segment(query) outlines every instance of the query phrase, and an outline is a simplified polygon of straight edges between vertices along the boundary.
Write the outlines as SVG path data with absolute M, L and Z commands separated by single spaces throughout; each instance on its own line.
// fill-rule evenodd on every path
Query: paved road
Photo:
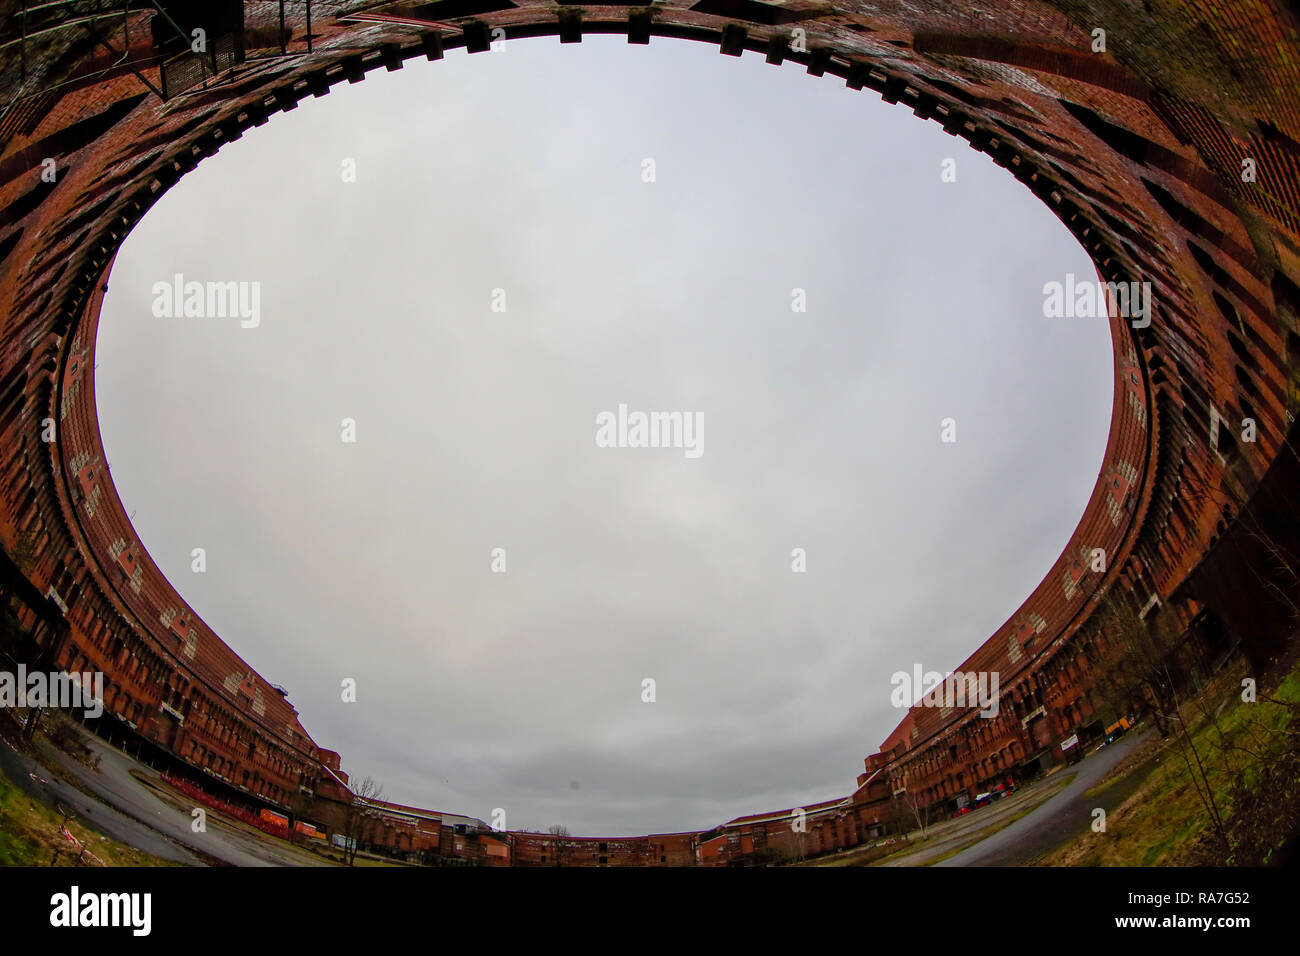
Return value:
M 878 865 L 885 867 L 911 867 L 924 866 L 950 853 L 955 853 L 966 846 L 980 841 L 999 827 L 1007 826 L 1019 815 L 1026 814 L 1048 800 L 1071 782 L 1074 771 L 1064 770 L 1019 788 L 1014 792 L 972 813 L 939 821 L 928 828 L 926 838 L 900 855 L 887 858 Z
M 1109 811 L 1127 795 L 1122 789 L 1109 790 L 1093 798 L 1085 797 L 1083 792 L 1096 784 L 1107 772 L 1141 745 L 1153 731 L 1126 736 L 1069 768 L 1076 776 L 1066 787 L 1020 819 L 971 847 L 935 865 L 940 866 L 1006 866 L 1021 865 L 1068 842 L 1091 825 L 1093 808 L 1101 806 Z
M 25 792 L 52 806 L 55 801 L 75 811 L 78 820 L 113 838 L 161 858 L 190 865 L 205 865 L 200 853 L 218 861 L 237 866 L 278 866 L 329 865 L 325 860 L 235 822 L 228 823 L 209 810 L 206 833 L 194 833 L 191 804 L 171 802 L 140 781 L 132 772 L 158 784 L 159 774 L 98 738 L 88 736 L 85 743 L 101 757 L 98 772 L 62 754 L 58 755 L 60 769 L 76 779 L 100 799 L 94 799 L 72 785 L 65 783 L 25 756 L 0 743 L 0 767 Z M 32 781 L 28 774 L 33 772 L 47 782 Z
M 46 769 L 0 740 L 0 769 L 13 784 L 26 795 L 49 808 L 61 807 L 71 810 L 76 820 L 119 842 L 135 847 L 156 857 L 178 863 L 201 866 L 205 864 L 200 858 L 152 828 L 94 799 L 54 776 Z
M 77 819 L 110 837 L 163 859 L 189 865 L 205 865 L 200 853 L 217 861 L 240 866 L 330 865 L 325 860 L 238 824 L 225 822 L 212 812 L 207 817 L 207 833 L 193 833 L 189 804 L 162 798 L 135 775 L 158 783 L 158 774 L 109 744 L 91 736 L 86 742 L 100 757 L 99 771 L 59 754 L 59 767 L 100 798 L 96 799 L 58 778 L 0 740 L 0 768 L 23 792 L 49 806 L 60 804 L 74 812 Z M 1071 840 L 1090 825 L 1094 806 L 1113 809 L 1132 789 L 1121 784 L 1092 799 L 1083 793 L 1138 747 L 1150 733 L 1126 737 L 1068 769 L 1075 779 L 1028 814 L 978 843 L 935 865 L 944 866 L 1020 865 Z M 902 865 L 917 864 L 932 853 L 897 862 Z

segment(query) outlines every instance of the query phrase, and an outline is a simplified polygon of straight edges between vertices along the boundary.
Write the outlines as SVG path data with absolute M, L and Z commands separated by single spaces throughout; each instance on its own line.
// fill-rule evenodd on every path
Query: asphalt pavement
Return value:
M 1068 842 L 1091 827 L 1094 808 L 1101 807 L 1109 812 L 1120 800 L 1122 790 L 1108 791 L 1089 799 L 1084 792 L 1094 786 L 1108 772 L 1141 745 L 1154 731 L 1124 736 L 1068 769 L 1076 775 L 1064 788 L 1023 817 L 976 844 L 936 864 L 940 866 L 1007 866 L 1022 865 Z
M 204 859 L 236 866 L 279 866 L 330 865 L 325 860 L 239 823 L 222 820 L 215 811 L 206 810 L 206 832 L 194 832 L 193 806 L 185 798 L 165 799 L 159 793 L 168 791 L 157 772 L 96 737 L 87 736 L 86 744 L 100 757 L 98 770 L 60 753 L 57 757 L 60 769 L 93 793 L 93 797 L 49 772 L 30 758 L 0 742 L 0 768 L 23 792 L 52 807 L 57 804 L 73 811 L 77 820 L 114 839 L 165 860 L 196 866 L 207 865 Z

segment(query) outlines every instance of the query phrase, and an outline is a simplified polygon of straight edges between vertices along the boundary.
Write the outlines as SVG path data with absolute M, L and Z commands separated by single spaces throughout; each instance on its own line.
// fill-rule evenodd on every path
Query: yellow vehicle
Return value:
M 1121 718 L 1106 728 L 1105 735 L 1106 744 L 1109 743 L 1120 736 L 1132 726 L 1132 721 L 1126 716 Z

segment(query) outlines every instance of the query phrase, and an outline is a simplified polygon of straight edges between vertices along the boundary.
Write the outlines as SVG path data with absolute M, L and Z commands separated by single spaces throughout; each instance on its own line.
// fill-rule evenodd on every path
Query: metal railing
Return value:
M 0 34 L 0 58 L 17 48 L 17 86 L 0 108 L 0 130 L 19 101 L 44 95 L 66 86 L 85 83 L 126 67 L 151 91 L 164 100 L 200 87 L 206 89 L 224 74 L 231 75 L 239 64 L 301 55 L 302 50 L 290 51 L 286 0 L 278 0 L 278 52 L 246 58 L 242 10 L 237 28 L 205 39 L 199 51 L 194 49 L 194 38 L 188 35 L 158 0 L 48 0 L 36 4 L 21 0 L 15 13 L 16 35 Z M 89 32 L 99 44 L 117 57 L 103 68 L 51 83 L 45 82 L 32 60 L 32 43 L 76 27 Z M 159 60 L 162 50 L 152 57 L 130 61 L 131 18 L 144 15 L 164 18 L 172 39 L 182 42 L 184 49 Z M 299 0 L 305 20 L 305 53 L 313 52 L 312 0 Z M 108 42 L 116 30 L 104 31 L 100 24 L 110 20 L 121 21 L 120 52 Z M 160 89 L 141 73 L 140 69 L 158 68 Z

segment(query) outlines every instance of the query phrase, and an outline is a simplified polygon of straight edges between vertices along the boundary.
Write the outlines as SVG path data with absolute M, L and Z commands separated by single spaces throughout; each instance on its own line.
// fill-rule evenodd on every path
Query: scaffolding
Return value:
M 206 3 L 157 0 L 18 0 L 0 31 L 0 62 L 12 86 L 0 102 L 0 140 L 13 121 L 19 102 L 34 99 L 44 101 L 61 88 L 91 82 L 116 72 L 128 71 L 164 102 L 187 92 L 205 90 L 233 79 L 240 65 L 300 56 L 313 51 L 312 0 L 295 0 L 305 27 L 305 49 L 290 50 L 289 0 L 271 0 L 254 6 L 276 8 L 278 48 L 249 57 L 246 46 L 244 0 L 210 0 Z M 109 62 L 91 71 L 57 78 L 49 77 L 49 61 L 89 41 L 109 54 Z M 148 36 L 150 43 L 149 54 L 131 59 L 131 46 Z M 8 69 L 16 57 L 16 78 Z M 157 70 L 156 83 L 144 74 Z

